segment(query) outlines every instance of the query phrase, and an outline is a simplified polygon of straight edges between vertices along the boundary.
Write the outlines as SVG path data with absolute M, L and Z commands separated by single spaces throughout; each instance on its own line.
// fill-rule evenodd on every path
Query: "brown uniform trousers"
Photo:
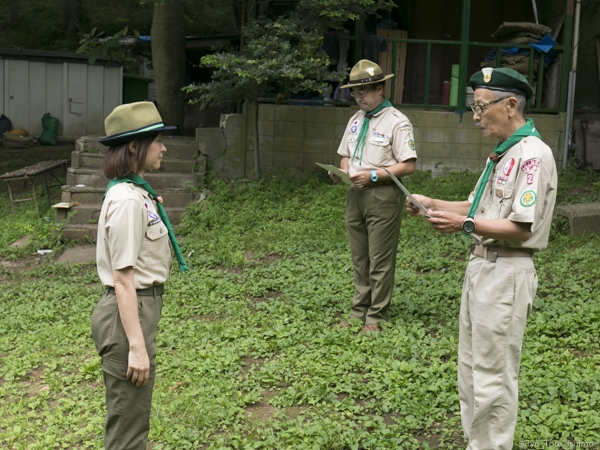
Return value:
M 390 305 L 394 283 L 396 256 L 403 210 L 404 198 L 400 189 L 395 184 L 386 184 L 378 186 L 359 188 L 350 185 L 347 193 L 346 222 L 354 270 L 355 295 L 352 304 L 351 315 L 367 324 L 377 324 L 385 320 L 385 314 Z
M 120 319 L 116 295 L 107 291 L 96 305 L 92 315 L 92 334 L 98 353 L 102 358 L 103 375 L 106 392 L 106 403 L 107 411 L 105 429 L 105 448 L 112 450 L 145 450 L 148 436 L 153 387 L 155 379 L 156 337 L 158 323 L 162 308 L 162 296 L 156 294 L 138 293 L 138 313 L 150 362 L 150 377 L 147 385 L 137 387 L 126 376 L 128 362 L 129 344 Z

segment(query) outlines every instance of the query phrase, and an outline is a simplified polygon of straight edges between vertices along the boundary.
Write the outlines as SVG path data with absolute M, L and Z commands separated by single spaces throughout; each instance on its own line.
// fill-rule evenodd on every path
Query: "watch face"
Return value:
M 468 219 L 465 220 L 462 225 L 462 228 L 465 233 L 470 234 L 475 230 L 475 223 L 473 219 L 468 218 Z

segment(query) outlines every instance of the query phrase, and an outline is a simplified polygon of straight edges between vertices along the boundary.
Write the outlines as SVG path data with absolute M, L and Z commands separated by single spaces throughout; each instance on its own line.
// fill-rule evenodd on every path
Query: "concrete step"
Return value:
M 83 187 L 69 186 L 63 186 L 61 201 L 67 203 L 76 202 L 79 204 L 101 203 L 101 200 L 105 192 L 106 188 Z M 184 208 L 193 201 L 197 194 L 180 188 L 166 188 L 158 193 L 163 197 L 164 207 L 180 207 Z
M 97 223 L 102 206 L 99 202 L 94 204 L 83 204 L 69 210 L 62 209 L 57 211 L 57 220 L 65 220 L 68 216 L 68 224 L 80 224 L 85 225 Z M 166 207 L 165 209 L 170 222 L 174 225 L 179 224 L 182 215 L 186 208 L 178 207 Z
M 204 157 L 201 162 L 196 159 L 172 159 L 168 157 L 171 155 L 166 155 L 161 164 L 160 172 L 183 173 L 191 173 L 198 167 L 203 167 Z M 71 157 L 71 168 L 77 168 L 92 169 L 101 171 L 104 154 L 100 153 L 72 152 Z
M 62 235 L 63 239 L 70 241 L 74 241 L 84 243 L 96 242 L 97 238 L 97 224 L 88 224 L 84 225 L 80 224 L 67 224 L 62 228 Z
M 195 137 L 173 136 L 163 136 L 163 141 L 170 159 L 193 159 L 198 151 L 198 147 L 195 140 Z M 85 136 L 77 140 L 75 144 L 76 150 L 89 153 L 96 153 L 105 154 L 108 149 L 108 147 L 98 143 L 99 136 L 93 136 Z
M 202 176 L 204 172 L 200 173 L 175 173 L 153 172 L 144 174 L 144 179 L 158 192 L 167 188 L 175 188 L 190 189 L 194 187 L 197 183 L 196 177 Z M 105 188 L 108 184 L 109 180 L 100 172 L 92 169 L 76 168 L 68 168 L 67 173 L 66 184 L 71 186 L 82 185 L 88 187 Z

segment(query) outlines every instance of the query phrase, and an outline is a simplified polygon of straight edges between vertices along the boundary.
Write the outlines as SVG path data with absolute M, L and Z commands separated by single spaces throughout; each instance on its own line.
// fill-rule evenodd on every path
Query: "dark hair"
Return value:
M 110 179 L 115 178 L 121 178 L 126 176 L 133 172 L 137 172 L 143 165 L 146 159 L 148 149 L 159 133 L 136 140 L 135 152 L 131 153 L 128 148 L 132 141 L 128 143 L 116 146 L 111 146 L 103 159 L 102 166 L 102 170 L 105 176 Z

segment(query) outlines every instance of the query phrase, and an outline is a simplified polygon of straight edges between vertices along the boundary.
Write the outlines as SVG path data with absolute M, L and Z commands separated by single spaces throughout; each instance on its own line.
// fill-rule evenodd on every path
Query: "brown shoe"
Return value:
M 345 320 L 339 323 L 334 326 L 336 328 L 352 328 L 352 326 L 349 322 L 348 320 Z
M 359 332 L 358 335 L 364 335 L 369 333 L 380 332 L 381 332 L 381 329 L 378 324 L 365 324 Z

